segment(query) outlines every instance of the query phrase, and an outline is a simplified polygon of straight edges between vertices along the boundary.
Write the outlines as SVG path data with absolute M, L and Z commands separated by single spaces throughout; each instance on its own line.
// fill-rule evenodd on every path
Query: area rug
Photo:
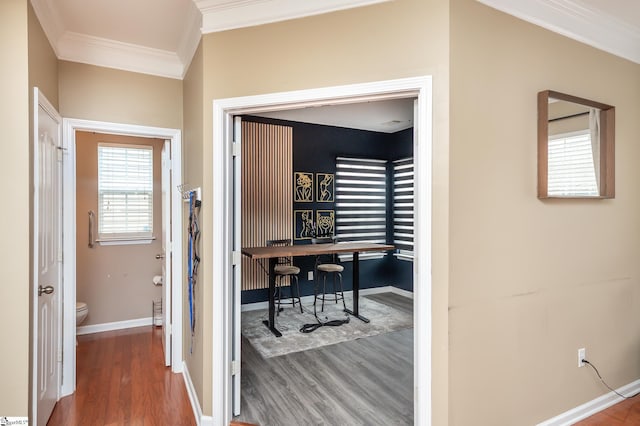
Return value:
M 413 320 L 412 315 L 389 306 L 361 296 L 359 308 L 360 314 L 369 319 L 369 323 L 364 322 L 343 312 L 343 303 L 326 302 L 323 314 L 318 304 L 318 316 L 321 322 L 350 318 L 348 322 L 340 326 L 323 326 L 310 333 L 301 333 L 300 328 L 306 324 L 318 323 L 313 314 L 313 304 L 303 304 L 304 312 L 300 314 L 299 305 L 294 309 L 288 304 L 276 319 L 276 326 L 283 336 L 277 339 L 261 321 L 268 319 L 268 309 L 242 312 L 241 330 L 242 335 L 246 337 L 263 358 L 269 358 L 361 338 L 413 327 Z M 353 307 L 351 298 L 347 295 L 346 302 L 348 309 Z

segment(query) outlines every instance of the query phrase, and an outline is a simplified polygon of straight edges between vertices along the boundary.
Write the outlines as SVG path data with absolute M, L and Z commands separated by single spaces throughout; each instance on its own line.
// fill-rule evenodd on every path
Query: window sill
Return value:
M 95 241 L 102 246 L 127 245 L 137 245 L 150 244 L 157 238 L 153 237 L 141 237 L 139 238 L 123 238 L 103 239 L 99 239 Z

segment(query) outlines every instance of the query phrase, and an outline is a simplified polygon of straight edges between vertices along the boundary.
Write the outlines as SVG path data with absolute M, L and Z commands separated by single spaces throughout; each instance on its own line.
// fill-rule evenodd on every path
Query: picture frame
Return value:
M 316 173 L 316 202 L 334 202 L 335 196 L 335 179 L 333 173 Z

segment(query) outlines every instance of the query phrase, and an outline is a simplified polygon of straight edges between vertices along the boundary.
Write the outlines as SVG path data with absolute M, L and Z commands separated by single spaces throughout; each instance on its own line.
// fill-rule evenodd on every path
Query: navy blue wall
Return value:
M 411 156 L 413 151 L 413 128 L 391 134 L 280 120 L 249 116 L 243 116 L 242 120 L 289 126 L 293 128 L 293 171 L 314 173 L 314 186 L 316 173 L 336 173 L 335 158 L 339 156 L 371 158 L 389 160 L 394 160 Z M 390 285 L 412 291 L 412 262 L 398 260 L 391 254 L 382 259 L 360 261 L 360 288 L 367 288 Z M 295 265 L 301 268 L 299 280 L 302 295 L 313 295 L 315 282 L 307 280 L 307 272 L 313 270 L 315 258 L 309 257 L 299 257 L 294 259 Z M 268 300 L 267 289 L 242 291 L 242 304 Z M 335 204 L 314 202 L 304 203 L 294 201 L 294 210 L 335 210 Z M 352 289 L 352 273 L 351 262 L 344 262 L 343 282 L 345 291 Z M 388 174 L 388 217 L 392 217 L 392 183 L 389 169 Z M 387 232 L 387 241 L 392 242 L 392 225 L 390 220 Z M 296 240 L 293 244 L 310 244 L 309 240 Z

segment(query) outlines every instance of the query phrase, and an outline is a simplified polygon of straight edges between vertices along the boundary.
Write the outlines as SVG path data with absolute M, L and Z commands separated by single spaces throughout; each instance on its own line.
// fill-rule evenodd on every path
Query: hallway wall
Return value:
M 11 58 L 11 66 L 0 66 L 0 127 L 3 131 L 4 141 L 0 145 L 0 158 L 4 159 L 0 172 L 0 178 L 6 184 L 3 193 L 3 207 L 0 211 L 0 262 L 3 272 L 3 278 L 0 287 L 0 300 L 4 301 L 2 308 L 3 320 L 0 325 L 0 340 L 6 347 L 3 351 L 3 361 L 0 366 L 0 376 L 5 385 L 0 387 L 0 414 L 10 416 L 28 416 L 30 341 L 29 325 L 30 319 L 31 270 L 30 217 L 31 211 L 30 164 L 29 68 L 28 55 L 28 0 L 5 0 L 0 2 L 0 52 L 7 58 Z

